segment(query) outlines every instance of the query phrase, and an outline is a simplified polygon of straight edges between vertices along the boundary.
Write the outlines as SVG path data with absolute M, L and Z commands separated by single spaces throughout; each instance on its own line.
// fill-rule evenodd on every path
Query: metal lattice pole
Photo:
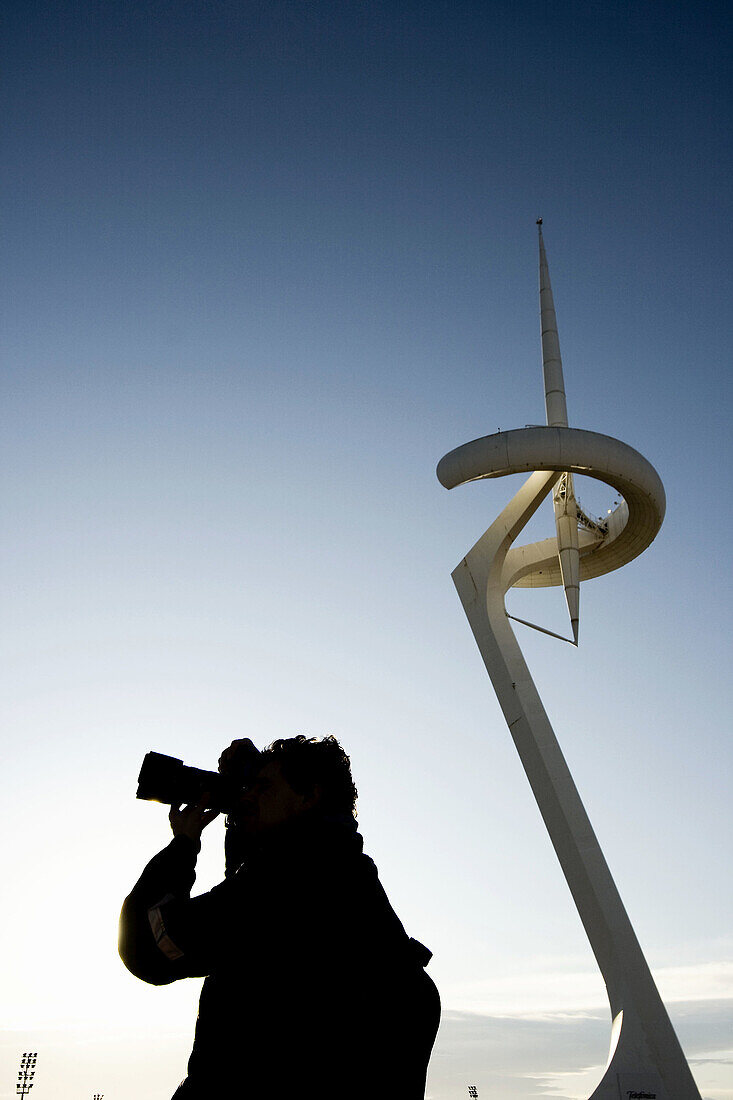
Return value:
M 35 1069 L 37 1058 L 37 1052 L 24 1052 L 22 1056 L 18 1078 L 16 1085 L 16 1094 L 23 1100 L 33 1087 L 33 1079 L 35 1076 Z

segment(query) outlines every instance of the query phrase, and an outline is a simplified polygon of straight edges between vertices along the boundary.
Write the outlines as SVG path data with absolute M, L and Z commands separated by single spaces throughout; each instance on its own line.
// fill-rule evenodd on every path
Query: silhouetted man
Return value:
M 354 812 L 356 796 L 348 757 L 334 738 L 276 740 L 260 757 L 227 829 L 227 877 L 209 893 L 191 899 L 201 832 L 217 814 L 202 803 L 169 812 L 174 840 L 150 862 L 123 906 L 120 925 L 120 954 L 127 968 L 150 984 L 166 984 L 184 977 L 205 976 L 188 1075 L 173 1100 L 198 1100 L 216 1093 L 230 1100 L 259 1100 L 272 1095 L 330 1100 L 347 1095 L 364 1100 L 423 1100 L 428 1061 L 439 1023 L 440 1005 L 436 988 L 424 970 L 431 953 L 406 934 L 379 881 L 374 863 L 363 852 Z M 221 755 L 220 770 L 233 771 L 239 748 L 253 746 L 242 740 Z

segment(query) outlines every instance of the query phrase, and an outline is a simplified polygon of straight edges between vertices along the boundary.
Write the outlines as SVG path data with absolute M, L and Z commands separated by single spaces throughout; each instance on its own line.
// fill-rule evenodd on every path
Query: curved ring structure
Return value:
M 438 480 L 448 489 L 470 481 L 532 471 L 569 472 L 594 478 L 611 485 L 624 500 L 608 519 L 608 530 L 603 539 L 586 534 L 580 545 L 580 581 L 598 577 L 630 562 L 648 547 L 660 529 L 665 513 L 666 500 L 662 482 L 653 466 L 636 450 L 614 438 L 583 429 L 537 426 L 489 435 L 464 444 L 443 457 L 437 467 Z M 556 539 L 550 539 L 513 550 L 519 571 L 511 585 L 518 587 L 542 587 L 562 584 Z

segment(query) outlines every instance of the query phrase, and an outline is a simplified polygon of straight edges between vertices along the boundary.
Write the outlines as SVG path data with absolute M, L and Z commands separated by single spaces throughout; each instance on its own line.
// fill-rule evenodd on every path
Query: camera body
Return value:
M 242 746 L 228 766 L 224 774 L 184 765 L 182 760 L 152 751 L 145 755 L 138 778 L 137 798 L 171 805 L 196 804 L 206 792 L 208 796 L 208 808 L 230 814 L 240 798 L 244 787 L 255 770 L 260 756 L 259 751 L 249 743 L 251 747 Z

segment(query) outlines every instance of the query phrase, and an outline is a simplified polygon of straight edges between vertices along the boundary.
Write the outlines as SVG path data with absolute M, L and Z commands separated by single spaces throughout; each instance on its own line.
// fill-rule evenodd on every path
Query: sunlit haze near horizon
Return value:
M 151 748 L 209 768 L 232 738 L 335 734 L 352 757 L 364 843 L 408 932 L 429 946 L 444 1013 L 427 1083 L 429 1100 L 458 1100 L 475 1083 L 483 1100 L 583 1100 L 601 1078 L 611 1027 L 603 983 L 449 575 L 520 484 L 515 477 L 444 491 L 434 473 L 441 455 L 474 437 L 544 421 L 535 218 L 543 216 L 572 426 L 607 433 L 638 449 L 658 470 L 667 492 L 667 517 L 652 547 L 623 569 L 582 586 L 579 649 L 517 625 L 517 635 L 704 1099 L 733 1100 L 733 953 L 731 869 L 730 484 L 730 21 L 723 4 L 282 2 L 8 3 L 3 25 L 4 230 L 2 437 L 2 710 L 5 745 L 0 1100 L 13 1096 L 22 1051 L 39 1051 L 33 1100 L 167 1100 L 186 1070 L 200 981 L 148 988 L 123 969 L 116 952 L 118 908 L 148 859 L 170 839 L 165 808 L 134 799 L 139 762 Z M 561 590 L 510 592 L 512 613 L 567 634 Z M 223 877 L 222 824 L 207 830 L 196 890 Z M 577 479 L 582 505 L 600 515 L 613 505 L 613 490 Z M 529 533 L 554 531 L 549 502 Z

